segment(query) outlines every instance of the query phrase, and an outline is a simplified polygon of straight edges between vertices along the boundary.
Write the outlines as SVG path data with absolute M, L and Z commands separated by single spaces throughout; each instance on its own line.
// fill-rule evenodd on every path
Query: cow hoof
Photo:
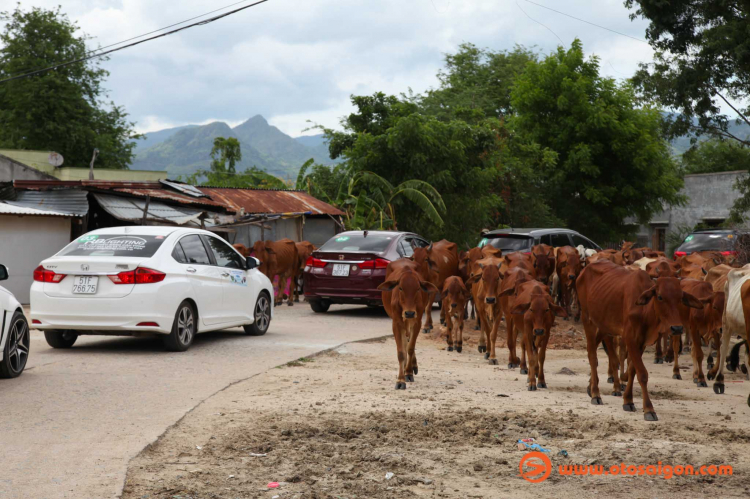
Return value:
M 664 363 L 664 359 L 662 358 L 656 358 L 654 362 L 656 364 L 662 364 Z
M 674 375 L 673 373 L 672 379 L 674 379 L 681 380 L 682 378 L 680 374 L 679 373 L 675 373 Z
M 537 387 L 541 389 L 542 388 L 547 388 L 547 386 L 545 382 L 538 382 L 537 385 Z
M 705 380 L 701 380 L 697 382 L 697 386 L 700 387 L 706 387 L 708 386 Z
M 706 376 L 708 380 L 714 380 L 716 375 L 709 372 Z
M 423 334 L 428 334 L 430 333 L 430 329 L 426 328 L 425 327 L 422 331 Z
M 455 350 L 457 353 L 461 353 L 462 351 L 462 347 L 456 347 Z
M 621 390 L 624 391 L 626 388 L 626 384 L 622 383 L 620 385 Z
M 726 370 L 731 372 L 735 372 L 736 370 L 735 366 L 732 366 L 730 362 L 727 362 L 726 366 Z
M 723 394 L 725 390 L 725 385 L 722 383 L 714 383 L 713 388 L 715 394 Z
M 478 348 L 479 353 L 483 353 L 486 352 L 486 346 L 482 345 L 479 345 Z
M 405 390 L 406 388 L 406 383 L 401 382 L 397 382 L 396 385 L 395 389 L 398 390 Z
M 636 410 L 636 408 L 634 404 L 632 403 L 628 403 L 630 404 L 623 404 L 623 410 L 627 412 L 635 412 Z
M 748 397 L 748 401 L 747 402 L 749 407 L 750 405 L 750 394 Z
M 536 391 L 537 389 L 538 388 L 534 385 L 529 385 L 528 390 L 529 391 Z
M 513 363 L 509 363 L 508 365 L 508 369 L 512 369 L 516 367 L 518 367 Z
M 528 374 L 528 369 L 520 369 L 520 374 Z
M 418 374 L 418 370 L 419 371 L 417 366 L 415 365 L 413 369 L 413 374 L 416 375 Z
M 622 396 L 622 392 L 618 391 L 613 391 L 612 394 L 613 396 L 620 397 Z
M 607 378 L 607 383 L 613 384 L 614 382 L 614 378 L 611 376 Z
M 714 359 L 712 355 L 709 355 L 707 358 L 707 364 L 712 364 L 714 363 Z
M 603 405 L 603 401 L 602 401 L 601 397 L 592 397 L 591 401 L 592 405 Z
M 490 354 L 489 352 L 485 352 L 484 358 L 487 359 L 489 359 Z
M 412 375 L 405 375 L 405 378 L 406 382 L 414 382 L 414 376 Z
M 447 349 L 447 351 L 452 352 L 454 350 L 452 346 L 449 346 Z
M 489 365 L 498 365 L 498 360 L 496 359 L 489 359 L 488 361 Z
M 748 369 L 746 365 L 744 364 L 743 363 L 740 367 L 740 371 L 744 374 L 747 375 L 748 373 Z
M 658 421 L 658 417 L 656 416 L 655 412 L 648 412 L 644 413 L 644 419 L 647 421 Z
M 294 306 L 294 302 L 290 301 L 286 304 L 289 306 Z

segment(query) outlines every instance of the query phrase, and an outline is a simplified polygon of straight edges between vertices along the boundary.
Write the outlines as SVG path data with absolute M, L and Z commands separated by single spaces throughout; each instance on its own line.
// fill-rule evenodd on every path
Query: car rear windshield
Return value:
M 675 250 L 689 253 L 701 251 L 731 251 L 734 245 L 734 234 L 730 233 L 695 233 L 687 236 L 684 242 Z
M 504 252 L 521 251 L 531 248 L 533 239 L 527 236 L 511 235 L 500 235 L 496 236 L 492 236 L 482 239 L 479 245 L 480 247 L 489 244 L 494 247 L 503 250 Z
M 112 256 L 125 257 L 148 258 L 152 257 L 164 241 L 166 236 L 140 235 L 117 235 L 90 234 L 81 237 L 71 243 L 57 254 L 57 256 Z
M 380 253 L 385 252 L 389 246 L 396 237 L 396 235 L 375 235 L 371 234 L 366 237 L 361 234 L 349 234 L 335 237 L 326 242 L 318 251 L 325 252 L 337 252 L 356 251 Z

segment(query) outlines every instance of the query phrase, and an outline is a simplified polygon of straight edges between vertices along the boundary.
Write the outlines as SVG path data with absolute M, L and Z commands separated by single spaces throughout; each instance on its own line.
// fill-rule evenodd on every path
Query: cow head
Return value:
M 484 299 L 485 303 L 492 305 L 496 303 L 499 292 L 499 286 L 501 279 L 499 268 L 501 264 L 495 265 L 487 265 L 479 263 L 480 272 L 476 273 L 468 280 L 467 284 L 472 284 L 481 281 L 483 285 L 485 298 Z
M 261 265 L 257 268 L 270 279 L 273 279 L 272 270 L 276 268 L 277 264 L 277 256 L 274 250 L 270 246 L 268 241 L 256 241 L 253 246 L 251 254 L 261 261 Z
M 555 304 L 550 295 L 543 291 L 532 294 L 525 294 L 519 297 L 511 310 L 511 314 L 524 314 L 523 318 L 526 331 L 532 331 L 534 336 L 541 336 L 549 333 L 550 329 L 554 325 L 555 317 L 568 317 L 567 312 L 561 307 Z
M 532 280 L 531 274 L 527 270 L 520 268 L 514 268 L 506 271 L 504 274 L 499 291 L 499 297 L 509 296 L 515 293 L 518 285 Z
M 672 277 L 659 277 L 654 281 L 653 286 L 643 292 L 637 299 L 635 304 L 641 306 L 651 304 L 654 308 L 659 322 L 658 329 L 660 333 L 667 332 L 675 335 L 683 333 L 683 326 L 678 307 L 682 305 L 692 308 L 703 309 L 704 304 L 690 293 L 683 291 L 679 279 Z
M 558 254 L 558 261 L 557 270 L 561 283 L 569 288 L 573 288 L 576 280 L 582 270 L 581 262 L 577 252 L 573 253 L 559 251 Z
M 443 302 L 444 306 L 448 305 L 445 312 L 457 319 L 463 316 L 467 300 L 469 299 L 469 293 L 462 279 L 456 276 L 452 276 L 445 280 L 442 292 Z
M 551 248 L 548 252 L 532 252 L 533 260 L 533 267 L 536 275 L 536 279 L 543 283 L 547 284 L 552 274 L 555 270 L 555 263 L 554 252 Z
M 678 277 L 679 268 L 676 270 L 668 261 L 661 259 L 656 261 L 651 262 L 646 265 L 646 271 L 652 279 L 656 279 L 660 277 Z
M 401 309 L 401 316 L 404 321 L 413 321 L 417 320 L 421 321 L 421 313 L 426 305 L 426 298 L 422 293 L 436 292 L 438 291 L 435 285 L 420 278 L 419 274 L 413 271 L 406 271 L 401 274 L 397 280 L 390 279 L 377 287 L 382 291 L 393 291 L 391 298 L 394 310 Z
M 438 277 L 438 267 L 436 262 L 431 259 L 431 253 L 432 243 L 429 248 L 415 247 L 414 252 L 410 259 L 417 263 L 420 269 L 420 274 L 424 280 L 428 280 L 432 282 L 437 281 Z

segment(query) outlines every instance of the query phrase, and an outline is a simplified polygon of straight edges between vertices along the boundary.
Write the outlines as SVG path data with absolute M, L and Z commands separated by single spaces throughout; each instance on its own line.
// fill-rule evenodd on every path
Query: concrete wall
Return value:
M 5 264 L 9 269 L 10 278 L 6 281 L 0 282 L 2 286 L 12 292 L 21 303 L 29 304 L 29 289 L 33 280 L 33 271 L 41 261 L 51 256 L 70 242 L 71 226 L 71 219 L 63 217 L 27 216 L 22 217 L 2 215 L 0 219 L 0 263 Z
M 337 233 L 337 225 L 330 217 L 320 218 L 307 217 L 305 221 L 303 232 L 303 239 L 312 242 L 316 247 L 320 247 Z
M 35 169 L 24 165 L 12 159 L 2 155 L 0 155 L 0 182 L 4 182 L 16 180 L 53 180 L 55 178 Z
M 115 181 L 124 181 L 139 182 L 156 181 L 169 178 L 166 171 L 127 170 L 107 169 L 98 169 L 94 168 L 94 180 Z M 60 180 L 88 180 L 89 176 L 89 168 L 67 168 L 63 167 L 55 170 L 55 176 Z

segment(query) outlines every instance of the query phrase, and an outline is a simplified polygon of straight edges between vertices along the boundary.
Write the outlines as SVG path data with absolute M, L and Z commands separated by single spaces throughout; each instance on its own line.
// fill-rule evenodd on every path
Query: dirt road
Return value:
M 19 379 L 0 381 L 0 498 L 97 498 L 116 497 L 121 491 L 128 461 L 200 402 L 231 384 L 251 377 L 283 363 L 347 342 L 387 334 L 387 319 L 381 311 L 363 308 L 333 307 L 327 315 L 315 315 L 305 303 L 292 308 L 281 306 L 269 331 L 264 337 L 247 337 L 239 330 L 199 335 L 190 350 L 184 353 L 166 353 L 158 339 L 84 337 L 69 351 L 48 348 L 41 332 L 33 331 L 30 360 L 26 371 Z
M 621 398 L 611 396 L 612 386 L 606 384 L 606 363 L 600 350 L 604 406 L 592 406 L 586 392 L 588 368 L 579 333 L 563 322 L 558 349 L 547 353 L 547 389 L 528 393 L 524 375 L 504 367 L 490 366 L 473 346 L 461 354 L 445 351 L 443 341 L 421 337 L 417 349 L 421 371 L 405 391 L 395 391 L 396 353 L 393 340 L 346 345 L 328 355 L 270 371 L 213 396 L 166 433 L 164 437 L 131 462 L 123 498 L 366 498 L 435 497 L 447 498 L 554 497 L 747 497 L 750 490 L 750 432 L 747 396 L 750 385 L 741 374 L 729 374 L 726 395 L 716 396 L 710 388 L 699 389 L 689 380 L 672 380 L 670 364 L 652 365 L 652 352 L 646 353 L 652 396 L 660 420 L 654 424 L 642 420 L 640 391 L 636 388 L 636 413 L 623 412 Z M 601 465 L 606 469 L 620 465 L 655 465 L 733 465 L 733 476 L 685 476 L 668 479 L 656 476 L 561 476 L 557 465 Z M 550 453 L 553 471 L 545 482 L 533 485 L 519 477 L 519 461 L 526 452 L 517 448 L 518 439 L 532 437 Z M 690 360 L 681 358 L 682 365 L 690 370 Z M 279 482 L 279 489 L 267 488 L 270 482 Z

